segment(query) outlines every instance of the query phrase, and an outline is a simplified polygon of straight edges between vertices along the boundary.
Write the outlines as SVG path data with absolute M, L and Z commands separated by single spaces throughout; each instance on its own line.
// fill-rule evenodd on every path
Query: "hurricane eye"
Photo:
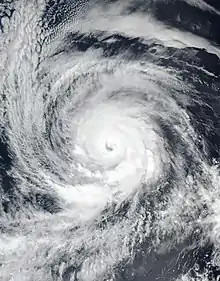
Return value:
M 111 143 L 107 142 L 105 146 L 107 150 L 107 151 L 111 152 L 117 149 L 116 145 Z

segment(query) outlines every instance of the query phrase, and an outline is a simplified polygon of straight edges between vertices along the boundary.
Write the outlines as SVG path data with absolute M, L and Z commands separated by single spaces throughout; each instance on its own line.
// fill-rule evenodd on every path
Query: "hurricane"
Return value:
M 220 7 L 209 1 L 178 0 L 112 1 L 30 0 L 0 1 L 0 264 L 0 280 L 5 281 L 163 281 L 197 281 L 220 280 L 220 187 L 219 164 L 220 140 L 220 53 L 217 27 L 220 19 Z

